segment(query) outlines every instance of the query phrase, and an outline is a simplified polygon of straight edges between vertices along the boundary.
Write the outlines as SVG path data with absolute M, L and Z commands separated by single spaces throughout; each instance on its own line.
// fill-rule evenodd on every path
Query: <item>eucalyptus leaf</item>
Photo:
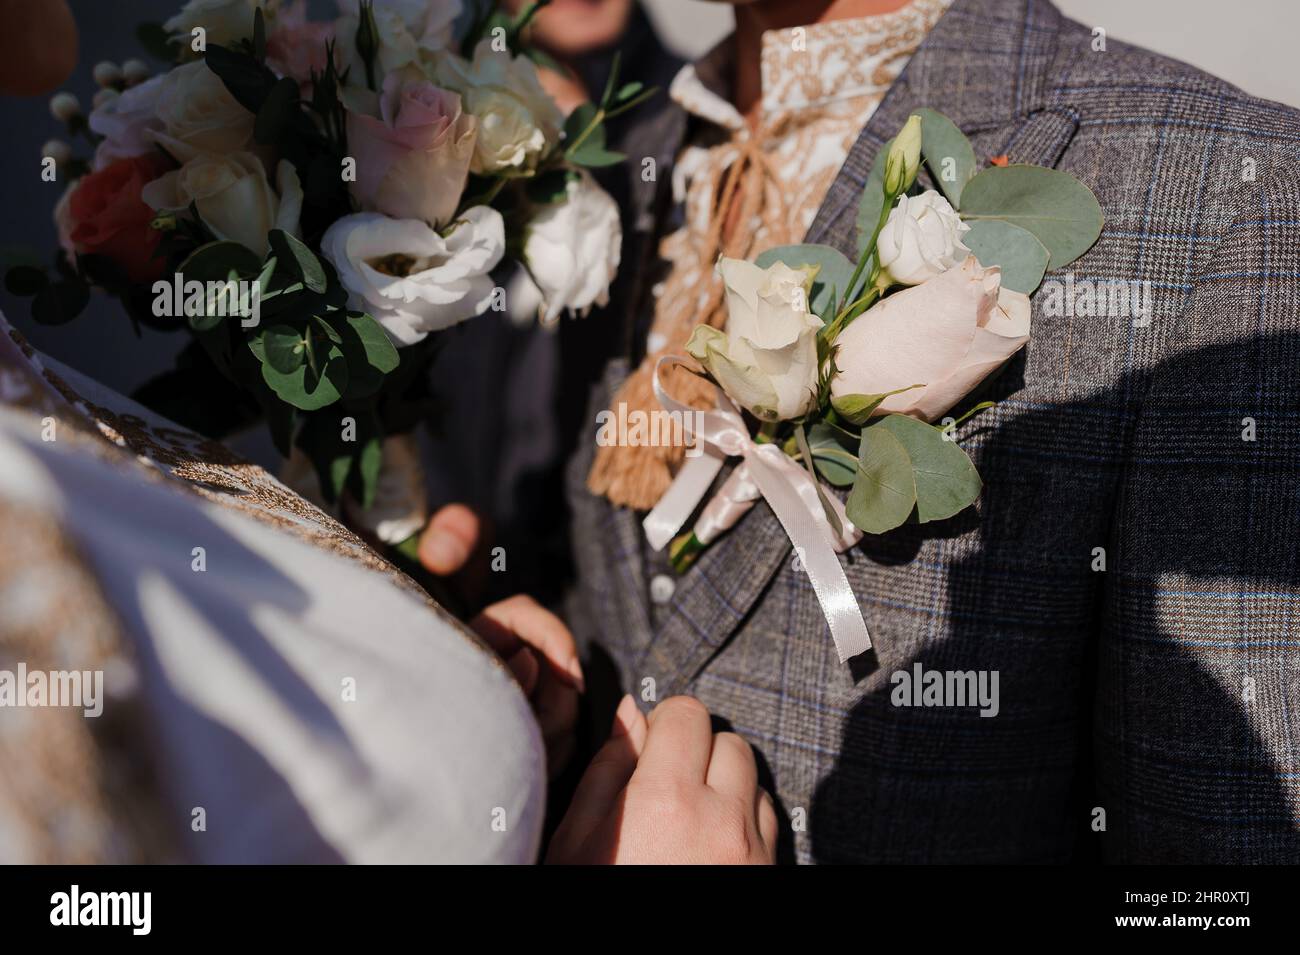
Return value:
M 846 503 L 847 516 L 854 525 L 865 533 L 882 534 L 906 522 L 916 506 L 917 496 L 911 460 L 906 449 L 891 430 L 876 425 L 862 430 L 859 462 L 852 489 Z
M 33 296 L 49 285 L 49 279 L 44 269 L 26 265 L 16 265 L 8 270 L 5 274 L 4 284 L 7 291 L 11 294 L 21 297 L 28 297 Z
M 383 445 L 382 436 L 376 432 L 368 435 L 361 445 L 357 458 L 357 468 L 354 474 L 357 496 L 363 509 L 369 509 L 374 502 L 382 464 L 382 453 Z
M 312 292 L 323 293 L 327 290 L 328 284 L 325 270 L 321 262 L 312 250 L 298 239 L 284 230 L 274 229 L 269 232 L 270 246 L 277 260 L 289 265 L 294 275 L 301 279 L 305 287 Z
M 306 361 L 306 346 L 301 332 L 287 325 L 274 325 L 266 329 L 260 336 L 264 361 L 272 366 L 277 372 L 287 375 L 291 374 Z
M 326 339 L 323 360 L 305 363 L 289 373 L 280 372 L 268 361 L 262 364 L 263 380 L 280 398 L 297 408 L 306 411 L 314 411 L 338 401 L 348 387 L 348 365 L 341 350 Z
M 399 353 L 378 322 L 366 313 L 348 312 L 341 321 L 331 323 L 341 338 L 340 347 L 347 361 L 349 372 L 347 399 L 354 400 L 368 397 L 380 390 L 387 375 L 395 370 L 401 361 Z
M 812 284 L 809 306 L 811 312 L 820 315 L 834 306 L 833 300 L 836 289 L 846 289 L 854 267 L 842 253 L 830 246 L 814 244 L 801 244 L 774 247 L 766 250 L 755 259 L 755 264 L 761 268 L 767 268 L 779 261 L 794 269 L 815 265 L 819 270 Z
M 1004 220 L 988 219 L 974 221 L 961 239 L 985 268 L 996 266 L 1001 267 L 1001 283 L 1002 287 L 1030 294 L 1040 285 L 1049 260 L 1049 252 L 1031 232 Z
M 915 490 L 916 518 L 919 523 L 945 519 L 954 515 L 973 503 L 981 491 L 982 483 L 972 462 L 958 444 L 945 438 L 941 430 L 909 416 L 894 414 L 886 417 L 865 432 L 885 431 L 891 434 L 905 450 L 910 460 Z
M 818 422 L 808 430 L 807 437 L 815 467 L 820 475 L 829 483 L 837 487 L 847 487 L 854 482 L 858 464 L 857 453 L 845 445 L 845 435 L 826 422 Z
M 1073 176 L 1058 170 L 1018 164 L 1003 167 L 993 166 L 978 173 L 963 189 L 961 215 L 971 225 L 983 220 L 1001 220 L 1031 232 L 1049 252 L 1048 270 L 1059 268 L 1075 260 L 1090 248 L 1100 235 L 1103 219 L 1099 203 L 1089 188 Z
M 32 303 L 32 318 L 39 323 L 46 325 L 57 325 L 66 323 L 74 319 L 83 311 L 89 300 L 90 287 L 79 279 L 69 279 L 48 284 L 37 292 Z
M 973 149 L 967 138 L 951 120 L 937 111 L 927 108 L 920 108 L 914 112 L 922 119 L 922 154 L 931 172 L 933 178 L 954 208 L 960 208 L 961 196 L 965 186 L 977 173 L 977 163 Z

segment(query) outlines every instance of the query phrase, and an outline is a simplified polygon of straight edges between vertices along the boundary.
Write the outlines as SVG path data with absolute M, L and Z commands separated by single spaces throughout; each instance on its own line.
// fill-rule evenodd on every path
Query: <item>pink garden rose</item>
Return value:
M 1026 294 L 1001 288 L 1000 268 L 983 268 L 972 254 L 960 264 L 921 284 L 890 295 L 853 321 L 837 338 L 836 374 L 831 387 L 833 397 L 882 394 L 916 384 L 923 385 L 886 398 L 874 412 L 878 415 L 901 413 L 932 422 L 940 417 L 1030 340 L 1030 303 Z
M 335 25 L 333 21 L 319 22 L 308 21 L 306 13 L 306 0 L 298 1 L 284 9 L 276 16 L 273 29 L 267 39 L 267 65 L 282 77 L 287 76 L 297 80 L 307 95 L 313 73 L 322 74 L 327 66 L 326 43 L 335 37 Z M 339 58 L 336 50 L 336 65 Z
M 454 214 L 464 188 L 477 134 L 476 119 L 463 111 L 458 94 L 436 87 L 418 68 L 409 67 L 387 74 L 380 94 L 354 88 L 343 91 L 349 149 L 356 162 L 356 180 L 351 183 L 352 194 L 365 211 L 376 211 L 397 219 L 420 218 L 436 228 L 448 222 Z

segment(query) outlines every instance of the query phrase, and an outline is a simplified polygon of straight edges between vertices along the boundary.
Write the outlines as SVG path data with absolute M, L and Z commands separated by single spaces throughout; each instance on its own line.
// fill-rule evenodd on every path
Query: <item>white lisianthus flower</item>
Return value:
M 420 219 L 393 219 L 378 213 L 357 213 L 340 218 L 325 232 L 320 251 L 333 264 L 354 308 L 368 312 L 378 321 L 398 347 L 414 344 L 431 332 L 452 326 L 487 309 L 495 287 L 489 273 L 502 259 L 505 243 L 502 215 L 492 208 L 480 205 L 466 210 L 444 237 Z
M 454 24 L 463 9 L 460 0 L 375 0 L 373 10 L 376 32 L 375 70 L 377 78 L 410 64 L 420 62 L 423 54 L 439 51 L 452 42 Z M 366 72 L 355 42 L 360 20 L 360 0 L 337 0 L 341 17 L 334 23 L 341 71 L 351 68 L 348 77 L 349 85 L 362 86 L 366 85 Z
M 836 375 L 831 384 L 832 398 L 840 399 L 853 395 L 891 394 L 875 409 L 874 415 L 901 413 L 931 422 L 939 418 L 1026 344 L 1030 336 L 1031 302 L 1026 294 L 1001 287 L 1000 268 L 983 268 L 974 255 L 932 280 L 886 297 L 852 322 L 837 336 Z
M 721 258 L 716 269 L 724 281 L 728 311 L 726 334 L 709 326 L 697 326 L 687 344 L 686 350 L 701 363 L 731 398 L 763 421 L 792 420 L 806 413 L 816 400 L 819 373 L 816 336 L 824 322 L 809 311 L 809 273 L 778 262 L 764 269 L 743 260 Z
M 252 141 L 255 117 L 235 100 L 219 77 L 211 71 L 202 60 L 177 67 L 164 75 L 157 93 L 157 114 L 164 130 L 151 132 L 152 137 L 177 160 L 184 163 L 202 154 L 229 153 L 248 149 Z
M 228 46 L 237 40 L 252 38 L 255 9 L 260 6 L 267 17 L 273 16 L 281 0 L 189 0 L 180 11 L 162 25 L 170 37 L 180 41 L 187 55 L 197 55 L 192 49 L 193 29 L 203 27 L 205 44 Z
M 961 263 L 970 253 L 961 238 L 969 229 L 946 199 L 936 191 L 928 190 L 917 196 L 900 196 L 877 240 L 879 263 L 896 285 L 918 285 Z
M 472 61 L 448 53 L 437 65 L 437 77 L 441 84 L 462 94 L 465 109 L 479 120 L 479 130 L 471 171 L 478 174 L 533 170 L 540 158 L 558 141 L 564 118 L 558 106 L 540 84 L 535 65 L 528 59 L 493 50 L 490 39 L 483 39 L 475 48 Z
M 621 229 L 618 209 L 612 198 L 583 170 L 567 182 L 566 196 L 562 201 L 544 206 L 525 228 L 524 260 L 544 299 L 540 315 L 542 323 L 553 323 L 565 309 L 581 315 L 594 306 L 607 304 L 609 288 L 617 271 L 621 252 Z
M 278 229 L 297 235 L 304 194 L 296 170 L 287 160 L 280 160 L 277 169 L 278 194 L 270 187 L 262 161 L 247 151 L 224 155 L 201 155 L 147 184 L 140 194 L 145 203 L 155 210 L 184 213 L 193 202 L 200 217 L 217 238 L 237 242 L 263 257 L 269 251 L 269 230 Z
M 127 89 L 93 109 L 88 119 L 90 129 L 104 138 L 95 152 L 94 167 L 97 171 L 115 160 L 149 153 L 155 150 L 154 134 L 163 131 L 163 122 L 157 117 L 158 104 L 165 80 L 165 75 L 160 75 Z

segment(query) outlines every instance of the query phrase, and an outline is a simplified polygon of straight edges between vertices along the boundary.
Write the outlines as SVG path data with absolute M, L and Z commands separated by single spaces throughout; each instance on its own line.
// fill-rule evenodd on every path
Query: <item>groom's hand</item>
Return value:
M 773 864 L 779 826 L 772 798 L 758 785 L 756 762 L 750 745 L 734 733 L 713 733 L 707 709 L 694 698 L 679 696 L 660 702 L 647 721 L 629 695 L 620 703 L 611 737 L 591 763 L 549 848 L 547 863 L 716 864 Z

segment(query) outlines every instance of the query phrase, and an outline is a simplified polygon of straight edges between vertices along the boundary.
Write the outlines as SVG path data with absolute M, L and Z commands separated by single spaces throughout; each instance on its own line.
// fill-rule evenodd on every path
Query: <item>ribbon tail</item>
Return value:
M 678 532 L 705 494 L 724 463 L 725 456 L 713 446 L 704 445 L 701 455 L 687 458 L 683 466 L 662 498 L 643 520 L 643 527 L 647 540 L 655 551 L 662 550 Z
M 781 473 L 762 460 L 762 454 L 747 454 L 751 477 L 769 504 L 793 544 L 813 587 L 828 624 L 841 663 L 871 648 L 870 637 L 855 596 L 827 534 L 812 516 L 797 490 L 786 481 Z

